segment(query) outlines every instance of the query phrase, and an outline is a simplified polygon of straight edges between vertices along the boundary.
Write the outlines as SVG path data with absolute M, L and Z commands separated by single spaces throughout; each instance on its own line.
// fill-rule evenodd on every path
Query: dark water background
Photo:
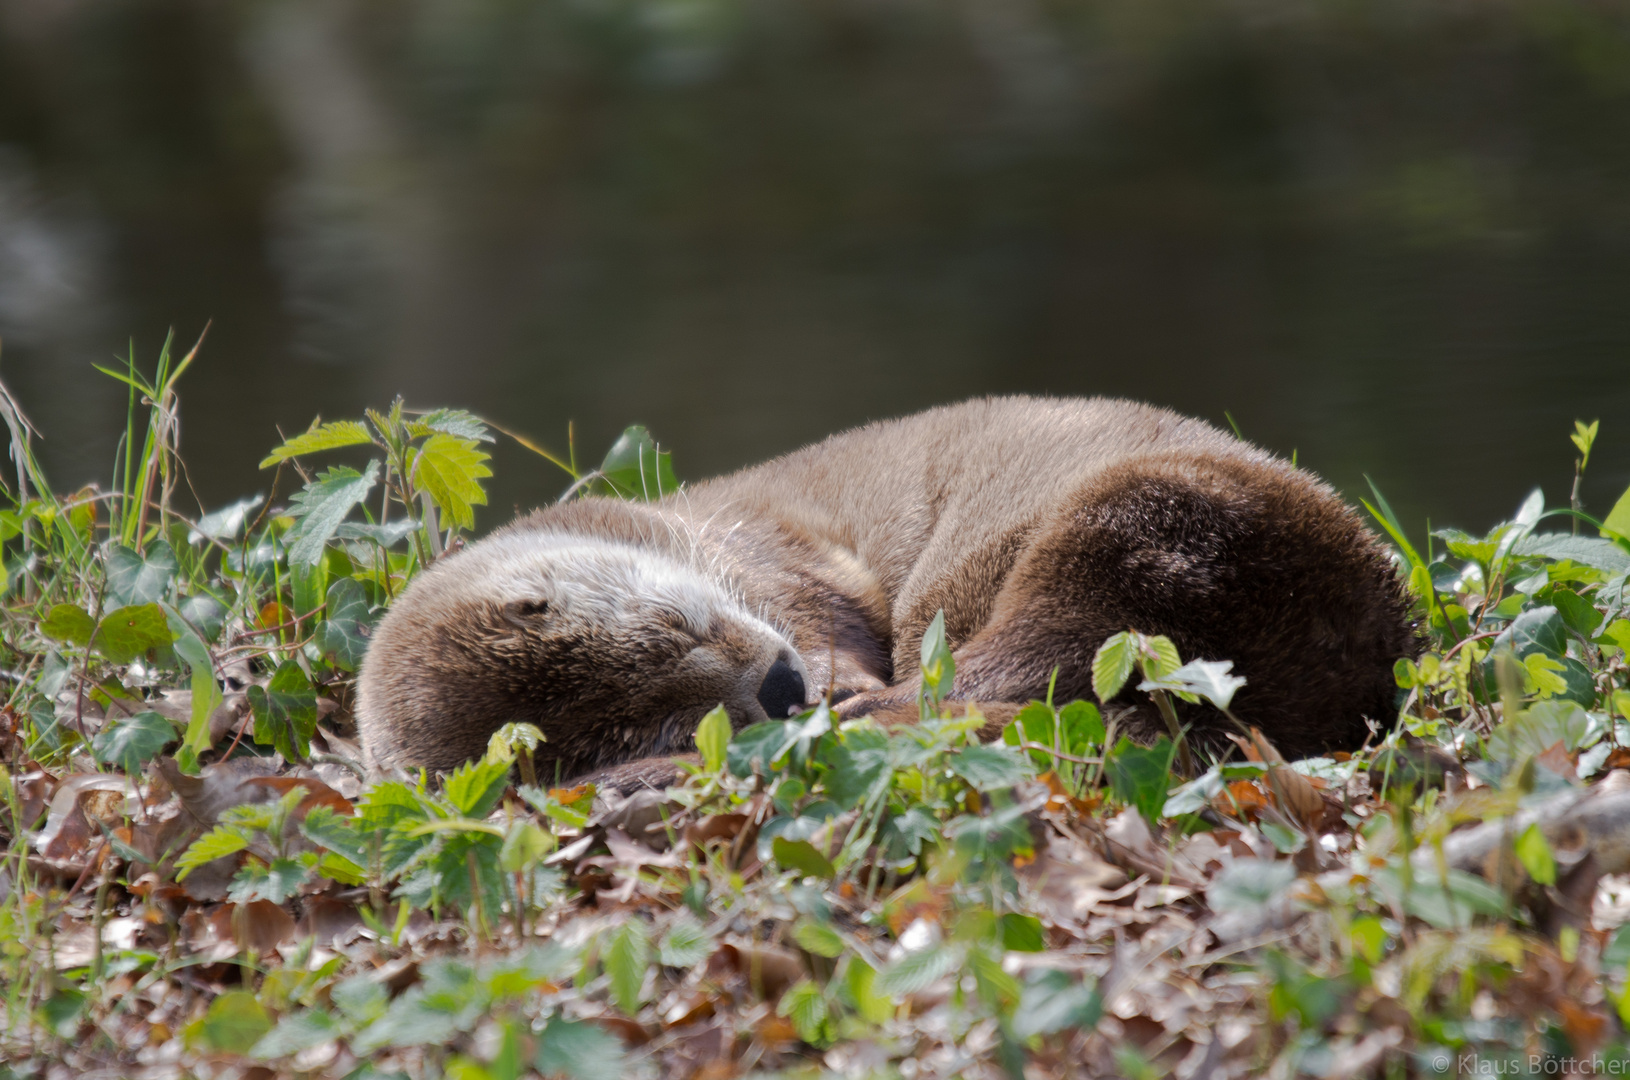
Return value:
M 934 0 L 0 0 L 0 371 L 44 433 L 44 462 L 58 489 L 107 478 L 126 405 L 122 388 L 91 369 L 133 344 L 149 366 L 168 327 L 189 343 L 213 319 L 201 360 L 182 382 L 184 450 L 196 488 L 211 506 L 266 486 L 255 462 L 286 431 L 390 401 L 467 407 L 561 449 L 571 419 L 584 456 L 597 457 L 626 422 L 647 422 L 692 479 L 759 459 L 857 422 L 987 391 L 1129 394 L 1219 421 L 1229 409 L 1247 435 L 1312 467 L 1355 496 L 1369 472 L 1409 521 L 1482 528 L 1508 514 L 1536 482 L 1558 504 L 1572 479 L 1571 421 L 1603 419 L 1585 501 L 1601 514 L 1630 481 L 1630 6 L 1545 0 Z M 501 448 L 484 528 L 561 490 L 563 476 L 511 444 Z

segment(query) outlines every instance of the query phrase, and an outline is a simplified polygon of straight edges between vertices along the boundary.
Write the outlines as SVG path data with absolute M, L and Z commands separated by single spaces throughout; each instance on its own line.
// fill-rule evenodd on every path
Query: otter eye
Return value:
M 518 600 L 507 603 L 502 611 L 504 619 L 519 628 L 526 628 L 530 621 L 547 614 L 549 606 L 545 600 Z

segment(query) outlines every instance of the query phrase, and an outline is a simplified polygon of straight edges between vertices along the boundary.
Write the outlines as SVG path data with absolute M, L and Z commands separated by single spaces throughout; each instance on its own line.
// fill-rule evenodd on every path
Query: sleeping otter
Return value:
M 1419 651 L 1404 592 L 1382 547 L 1324 483 L 1202 422 L 1128 400 L 1008 397 L 975 400 L 849 431 L 774 460 L 644 504 L 593 497 L 538 510 L 422 573 L 394 604 L 376 631 L 360 677 L 358 723 L 369 768 L 451 768 L 483 752 L 491 733 L 508 721 L 532 722 L 547 735 L 537 759 L 540 777 L 567 780 L 622 765 L 614 780 L 671 774 L 667 757 L 692 750 L 697 721 L 722 702 L 736 728 L 795 712 L 829 693 L 843 716 L 916 717 L 919 639 L 939 610 L 957 663 L 952 699 L 978 703 L 994 731 L 1056 678 L 1055 701 L 1091 696 L 1090 663 L 1101 642 L 1125 628 L 1168 635 L 1185 658 L 1229 659 L 1247 680 L 1233 707 L 1293 758 L 1363 743 L 1370 721 L 1394 719 L 1393 661 Z M 1166 729 L 1144 694 L 1124 692 L 1122 730 L 1150 739 Z M 1210 707 L 1185 706 L 1182 717 L 1202 743 L 1225 723 Z

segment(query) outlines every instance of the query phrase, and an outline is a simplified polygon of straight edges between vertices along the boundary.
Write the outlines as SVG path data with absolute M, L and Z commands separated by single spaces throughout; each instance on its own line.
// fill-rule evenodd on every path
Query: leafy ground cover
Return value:
M 0 387 L 12 456 L 0 526 L 4 573 L 0 774 L 0 1076 L 609 1078 L 631 1076 L 1427 1076 L 1625 1071 L 1630 900 L 1629 492 L 1603 520 L 1532 495 L 1486 537 L 1441 530 L 1415 545 L 1377 492 L 1373 509 L 1417 598 L 1428 651 L 1397 668 L 1401 715 L 1360 753 L 1286 764 L 1262 735 L 1240 726 L 1237 753 L 1214 762 L 1176 737 L 1143 747 L 1118 737 L 1110 699 L 1130 681 L 1162 703 L 1204 697 L 1226 710 L 1239 683 L 1226 662 L 1184 662 L 1168 641 L 1128 632 L 1106 642 L 1093 669 L 1098 701 L 1033 703 L 994 745 L 973 737 L 981 721 L 940 707 L 955 668 L 937 626 L 925 639 L 922 723 L 896 731 L 815 712 L 734 732 L 718 711 L 696 733 L 702 762 L 680 787 L 631 797 L 541 785 L 529 769 L 535 729 L 506 727 L 484 756 L 445 778 L 363 778 L 349 722 L 352 683 L 373 623 L 418 569 L 460 542 L 481 502 L 492 427 L 459 411 L 385 411 L 311 427 L 268 455 L 272 494 L 195 515 L 183 513 L 175 385 L 194 357 L 164 357 L 150 380 L 133 363 L 108 373 L 131 387 L 127 432 L 107 488 L 55 494 L 32 460 L 27 421 Z M 670 461 L 634 427 L 593 471 L 564 459 L 572 490 L 642 499 L 676 485 Z M 1573 434 L 1585 470 L 1596 425 Z M 336 450 L 366 459 L 361 468 L 327 463 Z

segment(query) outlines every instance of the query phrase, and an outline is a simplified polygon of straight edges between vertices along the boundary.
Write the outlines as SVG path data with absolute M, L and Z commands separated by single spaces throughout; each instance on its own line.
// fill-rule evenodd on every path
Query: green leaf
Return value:
M 288 551 L 290 566 L 316 567 L 324 548 L 354 507 L 364 500 L 377 482 L 380 465 L 376 460 L 369 463 L 364 473 L 343 465 L 323 472 L 291 499 L 290 513 L 298 520 Z
M 1034 916 L 1017 913 L 1009 913 L 1002 916 L 1000 922 L 1003 948 L 1011 951 L 1040 952 L 1045 950 L 1045 937 L 1041 921 Z
M 878 992 L 896 999 L 924 989 L 953 972 L 961 965 L 962 954 L 960 949 L 946 944 L 936 944 L 904 955 L 884 967 L 877 977 L 876 988 Z
M 824 1032 L 828 1011 L 823 992 L 819 986 L 806 977 L 786 990 L 777 1006 L 777 1014 L 790 1020 L 800 1039 L 807 1043 L 819 1045 L 825 1041 Z
M 952 772 L 966 780 L 975 790 L 988 791 L 1010 787 L 1030 777 L 1032 772 L 1022 755 L 998 745 L 972 745 L 963 747 L 949 757 L 948 765 Z
M 302 761 L 308 756 L 310 740 L 315 730 L 317 718 L 316 694 L 302 669 L 291 659 L 279 665 L 266 687 L 255 685 L 248 688 L 247 697 L 255 718 L 254 738 L 257 743 L 275 747 L 289 762 Z
M 1058 722 L 1062 732 L 1063 749 L 1068 753 L 1082 755 L 1095 748 L 1101 746 L 1106 736 L 1106 730 L 1099 708 L 1090 701 L 1078 700 L 1064 705 L 1058 712 Z
M 223 696 L 214 674 L 213 661 L 207 646 L 185 614 L 187 610 L 198 611 L 200 605 L 188 602 L 180 612 L 170 608 L 165 609 L 167 620 L 173 636 L 175 653 L 189 669 L 192 695 L 190 715 L 181 744 L 175 755 L 178 766 L 186 774 L 197 775 L 199 771 L 199 756 L 211 747 L 208 718 L 222 702 Z M 202 598 L 219 607 L 210 597 Z
M 111 722 L 93 738 L 92 745 L 96 759 L 103 764 L 114 765 L 128 774 L 139 774 L 143 766 L 177 738 L 176 728 L 157 712 L 145 711 L 118 721 Z
M 1124 737 L 1119 740 L 1107 762 L 1107 770 L 1115 797 L 1135 808 L 1152 825 L 1157 823 L 1171 783 L 1170 767 L 1173 755 L 1173 744 L 1163 735 L 1153 747 L 1140 747 Z
M 1402 902 L 1405 911 L 1440 929 L 1468 928 L 1477 915 L 1505 917 L 1509 914 L 1509 903 L 1499 889 L 1477 876 L 1451 868 L 1442 877 L 1437 873 L 1425 874 L 1417 872 L 1409 892 L 1404 894 L 1400 876 L 1394 866 L 1387 866 L 1371 871 L 1372 883 L 1390 903 Z
M 595 1024 L 556 1017 L 550 1020 L 539 1036 L 534 1063 L 539 1072 L 550 1077 L 563 1074 L 575 1080 L 621 1080 L 629 1074 L 627 1055 L 620 1040 Z
M 125 606 L 149 604 L 166 599 L 178 568 L 176 556 L 168 543 L 158 539 L 150 545 L 145 557 L 134 550 L 121 544 L 112 546 L 107 558 L 107 593 L 105 611 Z
M 270 455 L 261 461 L 259 467 L 265 469 L 294 456 L 373 442 L 372 436 L 365 425 L 357 421 L 338 421 L 322 424 L 318 417 L 307 431 L 288 440 L 272 451 Z
M 612 998 L 620 1011 L 631 1017 L 638 1013 L 642 1002 L 643 986 L 650 962 L 650 947 L 647 930 L 643 922 L 637 918 L 630 918 L 614 933 L 604 955 L 603 962 L 610 981 Z
M 94 642 L 96 650 L 116 664 L 127 663 L 153 649 L 170 644 L 175 639 L 166 614 L 155 602 L 136 606 L 122 607 L 105 615 L 97 627 Z
M 199 519 L 195 528 L 189 532 L 188 543 L 194 543 L 206 537 L 216 540 L 229 541 L 237 538 L 247 521 L 249 512 L 257 508 L 262 503 L 262 496 L 258 494 L 218 510 L 205 514 Z
M 735 734 L 727 748 L 727 759 L 730 772 L 737 777 L 749 778 L 760 772 L 769 775 L 775 772 L 774 761 L 787 743 L 789 723 L 785 721 L 768 720 L 754 724 Z
M 1137 688 L 1142 691 L 1163 690 L 1205 698 L 1221 709 L 1228 709 L 1234 695 L 1246 682 L 1245 678 L 1231 674 L 1232 660 L 1218 661 L 1195 660 L 1173 670 L 1162 678 L 1144 681 Z
M 1078 982 L 1067 972 L 1055 969 L 1042 969 L 1031 972 L 1022 991 L 1020 1002 L 1013 1015 L 1014 1033 L 1022 1039 L 1069 1029 L 1091 1030 L 1101 1016 L 1102 1004 L 1096 989 Z
M 442 408 L 424 414 L 417 419 L 408 421 L 405 426 L 410 435 L 415 438 L 435 432 L 439 432 L 464 438 L 488 442 L 495 442 L 486 424 L 473 414 L 465 410 L 448 408 Z
M 800 946 L 810 953 L 829 958 L 841 956 L 845 949 L 843 941 L 839 934 L 829 925 L 806 918 L 799 921 L 793 928 L 793 938 Z
M 1518 837 L 1514 843 L 1515 853 L 1531 878 L 1538 884 L 1547 886 L 1556 885 L 1557 867 L 1549 845 L 1538 823 L 1529 825 Z
M 228 899 L 237 903 L 248 903 L 258 900 L 266 900 L 275 904 L 281 904 L 294 895 L 309 876 L 308 867 L 302 862 L 287 858 L 276 858 L 269 865 L 250 859 L 236 874 L 228 891 Z
M 1119 693 L 1134 669 L 1136 658 L 1134 635 L 1130 632 L 1121 632 L 1110 637 L 1097 650 L 1092 665 L 1092 681 L 1094 692 L 1101 702 L 1107 703 Z
M 431 436 L 419 449 L 413 467 L 415 486 L 429 494 L 446 517 L 459 527 L 468 530 L 474 527 L 473 505 L 486 505 L 486 497 L 479 480 L 492 476 L 491 470 L 483 463 L 491 458 L 474 440 L 439 433 Z
M 1183 665 L 1180 655 L 1174 643 L 1165 635 L 1154 635 L 1145 637 L 1143 645 L 1155 655 L 1151 658 L 1146 654 L 1141 658 L 1145 676 L 1152 679 L 1163 679 Z
M 265 1060 L 291 1056 L 305 1050 L 343 1036 L 347 1031 L 325 1012 L 313 1009 L 284 1016 L 273 1029 L 257 1041 L 249 1052 L 249 1056 Z
M 1534 555 L 1558 561 L 1566 559 L 1582 565 L 1594 567 L 1612 573 L 1620 573 L 1630 568 L 1630 553 L 1611 540 L 1605 538 L 1546 533 L 1530 535 L 1519 540 L 1513 549 L 1513 555 Z
M 1206 893 L 1208 905 L 1215 911 L 1242 911 L 1258 909 L 1270 903 L 1296 880 L 1296 869 L 1291 862 L 1282 860 L 1238 859 L 1217 872 Z
M 671 463 L 671 454 L 660 449 L 644 426 L 632 425 L 627 428 L 613 445 L 602 462 L 599 472 L 616 494 L 624 498 L 651 501 L 678 490 L 680 486 Z
M 666 966 L 687 969 L 693 968 L 709 958 L 713 951 L 713 940 L 693 917 L 685 915 L 675 920 L 661 939 L 658 950 L 660 962 Z
M 844 986 L 862 1019 L 872 1024 L 882 1024 L 894 1014 L 893 1003 L 876 989 L 876 972 L 871 966 L 857 956 L 851 956 L 845 967 Z
M 206 1046 L 220 1052 L 246 1054 L 272 1027 L 270 1018 L 252 992 L 240 990 L 224 992 L 214 999 L 197 1029 L 199 1037 Z
M 722 705 L 710 711 L 701 721 L 696 731 L 695 740 L 706 770 L 710 773 L 718 773 L 726 763 L 732 732 L 732 726 L 727 712 Z
M 455 770 L 446 780 L 444 792 L 450 803 L 463 815 L 473 818 L 485 818 L 497 804 L 508 784 L 511 767 L 511 760 L 489 756 L 467 762 Z
M 1410 543 L 1390 505 L 1372 479 L 1366 475 L 1365 479 L 1369 485 L 1379 507 L 1361 499 L 1360 501 L 1394 541 L 1407 560 L 1411 569 L 1425 563 Z
M 823 778 L 827 796 L 846 810 L 878 796 L 892 774 L 889 764 L 886 734 L 873 730 L 855 730 L 846 733 L 841 742 L 835 742 L 826 750 L 824 760 L 829 768 Z
M 44 637 L 82 647 L 88 644 L 97 624 L 85 610 L 73 604 L 62 603 L 52 606 L 39 624 L 39 631 Z
M 313 640 L 316 648 L 346 671 L 354 672 L 358 670 L 368 645 L 368 637 L 373 621 L 366 596 L 360 584 L 353 578 L 340 578 L 329 587 L 326 597 L 326 618 L 317 625 Z
M 1611 534 L 1630 540 L 1630 488 L 1627 488 L 1617 501 L 1603 522 L 1603 535 Z
M 517 873 L 535 865 L 552 851 L 556 842 L 554 836 L 530 821 L 519 817 L 510 825 L 499 853 L 499 864 L 506 872 Z
M 777 835 L 772 842 L 773 857 L 778 864 L 806 875 L 823 879 L 830 879 L 835 876 L 835 868 L 828 858 L 806 840 L 790 840 Z
M 1557 588 L 1553 590 L 1551 601 L 1556 606 L 1561 617 L 1567 626 L 1582 636 L 1588 638 L 1595 634 L 1604 617 L 1603 613 L 1589 601 L 1568 589 Z
M 176 862 L 177 880 L 183 880 L 192 869 L 219 858 L 244 850 L 248 845 L 248 838 L 238 829 L 228 826 L 218 826 L 193 842 Z
M 936 614 L 924 633 L 921 644 L 922 693 L 926 703 L 937 704 L 950 692 L 954 684 L 955 660 L 946 640 L 944 612 L 942 608 Z

